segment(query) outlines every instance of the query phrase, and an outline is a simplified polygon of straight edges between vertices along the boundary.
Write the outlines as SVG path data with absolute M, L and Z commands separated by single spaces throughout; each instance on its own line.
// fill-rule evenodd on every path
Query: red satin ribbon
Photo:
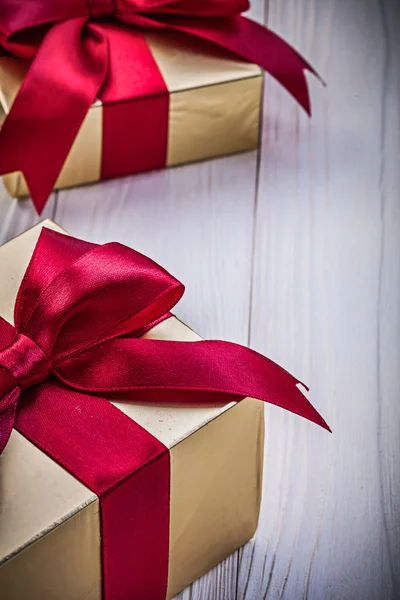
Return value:
M 27 3 L 16 0 L 2 0 L 0 16 L 0 50 L 22 58 L 33 59 L 24 81 L 0 132 L 0 175 L 19 170 L 23 172 L 37 210 L 41 212 L 88 110 L 96 98 L 105 98 L 130 91 L 136 107 L 126 106 L 122 113 L 108 107 L 105 116 L 104 144 L 107 154 L 104 158 L 103 178 L 166 165 L 168 128 L 168 91 L 142 34 L 143 30 L 156 28 L 176 30 L 210 42 L 262 67 L 280 82 L 309 114 L 310 106 L 304 70 L 315 71 L 297 52 L 270 30 L 240 15 L 249 5 L 247 0 L 54 0 L 31 0 Z M 128 127 L 131 136 L 124 135 Z
M 183 285 L 148 258 L 117 243 L 98 246 L 43 228 L 18 293 L 14 313 L 15 327 L 0 318 L 0 452 L 4 449 L 13 426 L 100 497 L 101 513 L 104 599 L 109 600 L 164 600 L 167 586 L 169 541 L 169 451 L 163 444 L 107 401 L 102 395 L 121 392 L 126 399 L 140 399 L 141 392 L 150 392 L 152 403 L 168 402 L 170 390 L 176 390 L 176 402 L 185 403 L 195 391 L 197 402 L 204 404 L 250 396 L 278 405 L 329 429 L 326 423 L 296 386 L 299 382 L 282 368 L 256 352 L 235 344 L 219 341 L 177 342 L 142 339 L 137 337 L 157 322 L 170 316 L 169 311 L 183 295 Z

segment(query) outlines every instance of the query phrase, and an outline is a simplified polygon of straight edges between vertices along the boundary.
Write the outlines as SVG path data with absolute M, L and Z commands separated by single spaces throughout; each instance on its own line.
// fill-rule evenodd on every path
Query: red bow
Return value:
M 296 386 L 299 382 L 275 363 L 248 348 L 223 341 L 175 342 L 141 339 L 136 338 L 161 318 L 165 318 L 183 294 L 183 285 L 148 258 L 118 243 L 97 246 L 44 228 L 20 287 L 15 307 L 15 328 L 0 317 L 0 452 L 4 449 L 16 418 L 17 403 L 21 395 L 21 413 L 24 409 L 23 396 L 29 388 L 54 376 L 72 388 L 90 393 L 124 392 L 125 396 L 142 389 L 201 391 L 200 401 L 208 404 L 207 392 L 255 397 L 290 410 L 328 429 L 326 423 Z
M 0 132 L 0 175 L 19 170 L 23 172 L 36 207 L 40 213 L 55 183 L 84 118 L 93 102 L 104 94 L 110 86 L 109 60 L 113 37 L 112 21 L 120 28 L 133 26 L 131 55 L 140 73 L 136 92 L 142 97 L 160 92 L 160 74 L 140 31 L 157 28 L 177 30 L 208 41 L 262 67 L 279 81 L 309 113 L 310 105 L 304 69 L 316 72 L 300 55 L 279 37 L 266 28 L 240 15 L 249 5 L 247 0 L 54 0 L 31 0 L 27 3 L 16 0 L 2 0 L 0 20 L 0 49 L 21 58 L 33 59 L 24 81 Z M 159 165 L 151 165 L 146 168 L 154 168 Z
M 151 401 L 158 404 L 168 400 L 168 392 L 175 389 L 175 402 L 185 403 L 195 391 L 197 401 L 206 404 L 252 396 L 283 407 L 329 429 L 326 423 L 296 386 L 299 382 L 279 366 L 254 351 L 235 344 L 219 341 L 180 342 L 151 340 L 137 337 L 167 316 L 184 292 L 183 285 L 148 258 L 117 243 L 98 246 L 43 228 L 20 288 L 15 305 L 15 328 L 0 317 L 0 452 L 4 449 L 13 426 L 100 497 L 104 599 L 125 600 L 129 598 L 164 600 L 168 577 L 170 464 L 168 448 L 99 394 L 122 392 L 123 398 L 139 398 L 142 390 L 151 390 Z

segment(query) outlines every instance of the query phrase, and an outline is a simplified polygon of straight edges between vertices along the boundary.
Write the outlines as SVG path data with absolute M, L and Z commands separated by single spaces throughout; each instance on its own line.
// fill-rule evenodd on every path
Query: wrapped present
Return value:
M 30 195 L 40 213 L 53 187 L 61 188 L 256 148 L 258 143 L 262 85 L 262 68 L 276 78 L 309 113 L 309 101 L 304 71 L 313 69 L 285 42 L 266 28 L 240 15 L 248 6 L 247 0 L 158 0 L 154 2 L 127 0 L 79 0 L 72 2 L 33 0 L 28 8 L 22 3 L 16 7 L 14 0 L 3 0 L 0 20 L 0 100 L 3 110 L 3 124 L 0 134 L 0 174 L 8 174 L 4 182 L 12 196 Z
M 256 530 L 260 501 L 263 436 L 262 400 L 284 407 L 327 428 L 326 424 L 297 386 L 298 381 L 273 362 L 242 346 L 220 341 L 204 341 L 168 312 L 183 294 L 183 286 L 153 261 L 119 244 L 93 245 L 70 237 L 49 220 L 0 247 L 0 502 L 0 590 L 6 600 L 83 600 L 127 600 L 164 600 L 170 598 L 248 540 Z
M 95 101 L 83 122 L 54 187 L 58 189 L 148 170 L 256 148 L 258 143 L 262 87 L 262 72 L 257 66 L 227 57 L 217 50 L 211 51 L 197 40 L 186 40 L 183 34 L 147 33 L 145 38 L 164 80 L 169 96 L 167 141 L 164 136 L 166 129 L 160 119 L 145 116 L 134 95 L 135 79 L 129 79 L 123 96 L 117 88 L 113 96 Z M 4 115 L 8 113 L 22 83 L 27 68 L 14 58 L 2 57 L 0 61 L 0 78 Z M 21 171 L 4 176 L 5 185 L 11 197 L 21 197 L 29 195 L 28 187 Z M 116 60 L 115 74 L 122 66 L 121 78 L 126 77 L 126 65 Z M 144 107 L 154 101 L 152 97 L 143 99 Z M 156 130 L 147 132 L 147 123 Z M 144 124 L 146 128 L 144 132 L 137 134 Z M 134 62 L 130 67 L 135 69 Z

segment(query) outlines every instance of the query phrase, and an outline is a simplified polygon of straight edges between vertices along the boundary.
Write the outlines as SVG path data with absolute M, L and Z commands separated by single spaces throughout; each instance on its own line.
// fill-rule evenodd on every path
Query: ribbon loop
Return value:
M 21 390 L 26 389 L 47 379 L 52 371 L 52 366 L 50 361 L 41 348 L 30 338 L 21 333 L 19 333 L 11 344 L 0 352 L 0 367 L 4 367 L 16 380 Z

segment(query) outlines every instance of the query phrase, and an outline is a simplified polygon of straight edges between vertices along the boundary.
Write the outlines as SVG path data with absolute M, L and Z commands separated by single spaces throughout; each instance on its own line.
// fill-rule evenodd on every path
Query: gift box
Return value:
M 0 135 L 0 174 L 6 174 L 5 184 L 10 194 L 18 197 L 30 194 L 40 213 L 52 188 L 61 188 L 253 149 L 258 146 L 263 76 L 261 67 L 277 79 L 309 113 L 310 109 L 304 70 L 312 68 L 287 43 L 264 27 L 240 15 L 248 6 L 247 0 L 209 0 L 205 3 L 189 2 L 156 2 L 139 10 L 134 0 L 61 2 L 57 0 L 51 4 L 37 0 L 37 10 L 28 13 L 22 5 L 16 8 L 13 0 L 5 0 L 5 5 L 0 20 L 0 96 L 4 122 Z
M 83 600 L 169 599 L 252 537 L 256 529 L 260 505 L 263 449 L 263 405 L 259 400 L 237 396 L 246 387 L 263 399 L 282 406 L 327 427 L 296 386 L 297 381 L 275 364 L 245 348 L 222 342 L 205 342 L 166 310 L 180 296 L 180 284 L 144 256 L 133 254 L 137 312 L 120 321 L 111 336 L 107 324 L 112 310 L 122 312 L 120 284 L 131 264 L 131 251 L 120 245 L 97 246 L 52 233 L 63 231 L 49 219 L 0 247 L 0 486 L 0 590 L 6 600 Z M 126 372 L 133 368 L 140 380 L 135 389 L 149 392 L 133 399 L 127 393 L 100 399 L 96 394 L 99 379 L 107 380 L 121 359 L 120 375 L 126 384 Z M 97 302 L 102 315 L 90 325 L 91 337 L 99 326 L 107 332 L 93 348 L 88 342 L 88 330 L 83 331 L 92 317 L 91 302 Z M 143 451 L 145 457 L 136 470 L 125 473 L 108 488 L 105 482 L 132 462 L 132 453 Z M 143 298 L 153 285 L 155 302 L 160 302 L 162 317 L 154 321 Z M 79 273 L 78 304 L 72 290 L 83 261 L 92 271 L 93 288 L 87 285 L 85 271 Z M 112 345 L 121 342 L 136 347 L 134 364 Z M 151 395 L 160 387 L 153 378 L 165 383 L 166 403 Z M 194 363 L 185 363 L 186 348 L 201 351 Z M 265 382 L 257 389 L 259 362 L 267 370 Z M 248 379 L 241 373 L 239 354 L 247 351 L 243 373 L 254 370 Z M 98 356 L 85 363 L 85 352 L 105 352 L 102 361 Z M 103 271 L 104 279 L 106 310 L 100 301 Z M 202 404 L 187 394 L 194 390 L 201 391 Z M 48 342 L 57 324 L 61 333 L 55 342 Z M 115 392 L 128 389 L 125 384 L 107 386 Z M 79 336 L 79 351 L 66 352 L 66 346 L 75 345 Z M 162 352 L 151 364 L 151 354 L 161 345 Z M 142 347 L 146 363 L 152 372 L 143 374 Z M 17 413 L 13 413 L 14 394 L 19 394 Z M 160 374 L 164 355 L 168 359 L 164 375 Z M 177 376 L 170 365 L 176 366 L 179 384 L 170 383 Z M 42 348 L 47 342 L 52 346 L 51 355 Z M 224 381 L 224 372 L 232 368 L 233 374 Z M 6 446 L 8 425 L 14 428 Z M 181 360 L 174 358 L 176 349 L 181 351 Z M 125 335 L 135 329 L 136 338 Z M 65 355 L 70 367 L 62 366 Z M 112 467 L 103 473 L 105 463 Z
M 258 145 L 263 75 L 261 69 L 256 65 L 236 60 L 222 51 L 198 40 L 192 40 L 183 34 L 175 33 L 146 33 L 145 39 L 163 78 L 169 94 L 168 133 L 166 157 L 162 156 L 155 165 L 154 158 L 160 152 L 155 145 L 148 150 L 145 143 L 153 141 L 142 137 L 139 144 L 135 135 L 142 113 L 133 89 L 129 98 L 129 90 L 124 90 L 124 95 L 118 96 L 118 90 L 110 97 L 95 102 L 90 109 L 73 144 L 55 185 L 55 189 L 64 188 L 135 173 L 158 167 L 169 166 L 255 149 Z M 0 60 L 0 99 L 5 116 L 9 111 L 23 80 L 27 66 L 13 58 L 3 56 Z M 4 177 L 5 186 L 12 197 L 29 196 L 29 191 L 26 182 L 21 172 L 15 172 Z M 142 100 L 143 104 L 155 103 L 157 91 L 153 95 Z M 125 68 L 120 74 L 121 78 L 127 76 Z M 118 65 L 118 55 L 114 58 Z M 163 128 L 160 122 L 159 131 Z

